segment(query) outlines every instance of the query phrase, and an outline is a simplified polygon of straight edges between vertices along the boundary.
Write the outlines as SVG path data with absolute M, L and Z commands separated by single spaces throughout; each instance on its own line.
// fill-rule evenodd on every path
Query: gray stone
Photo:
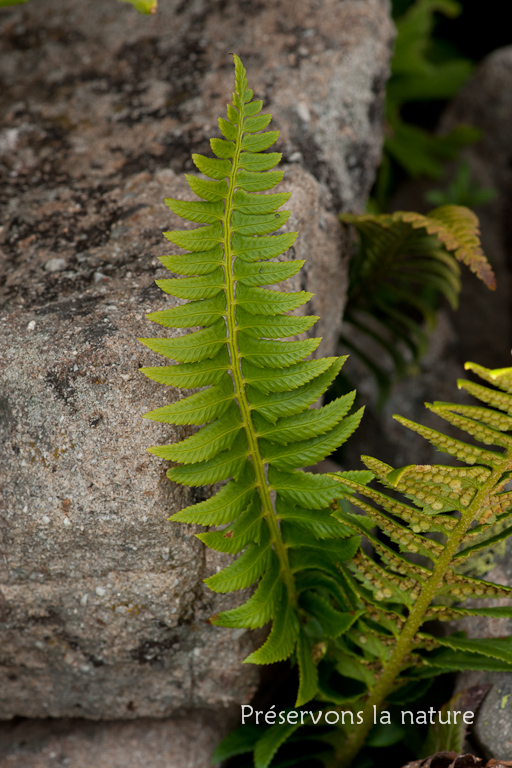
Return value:
M 230 726 L 230 719 L 219 717 L 212 712 L 199 712 L 173 721 L 142 718 L 136 721 L 103 723 L 80 720 L 24 721 L 11 725 L 0 725 L 0 762 L 3 768 L 55 768 L 60 765 L 69 768 L 163 768 L 210 768 L 211 763 L 209 758 L 220 737 L 226 733 Z
M 382 141 L 382 106 L 393 32 L 387 0 L 318 0 L 245 3 L 198 0 L 185 4 L 172 0 L 162 4 L 157 15 L 142 18 L 128 4 L 108 3 L 83 4 L 78 1 L 39 0 L 21 8 L 3 9 L 0 23 L 3 45 L 0 55 L 5 126 L 0 132 L 0 165 L 7 177 L 1 191 L 3 255 L 7 278 L 0 288 L 0 303 L 13 300 L 39 304 L 88 286 L 97 270 L 109 277 L 151 269 L 149 256 L 161 249 L 158 224 L 165 224 L 165 214 L 154 199 L 145 212 L 134 191 L 121 207 L 114 193 L 132 177 L 168 168 L 177 173 L 194 170 L 190 157 L 191 150 L 209 152 L 208 137 L 218 134 L 217 117 L 223 115 L 233 87 L 232 50 L 242 55 L 255 91 L 274 116 L 273 126 L 282 130 L 278 147 L 287 157 L 301 157 L 303 166 L 330 191 L 336 209 L 361 210 L 374 179 Z M 149 214 L 155 217 L 139 241 L 126 240 L 126 222 Z M 47 273 L 43 266 L 50 258 L 66 259 L 69 272 Z M 119 245 L 105 260 L 103 247 L 111 238 Z
M 1 716 L 79 716 L 95 718 L 166 716 L 184 707 L 223 706 L 250 698 L 257 679 L 255 667 L 240 667 L 243 658 L 256 639 L 250 635 L 211 627 L 206 620 L 223 605 L 236 603 L 240 598 L 214 596 L 200 581 L 224 561 L 191 537 L 186 528 L 165 522 L 168 515 L 199 498 L 196 492 L 171 484 L 165 477 L 166 463 L 144 452 L 147 446 L 181 439 L 188 431 L 141 420 L 142 413 L 181 396 L 144 378 L 137 368 L 165 361 L 139 344 L 136 338 L 172 333 L 145 320 L 145 313 L 174 305 L 176 300 L 165 295 L 146 277 L 118 279 L 49 304 L 13 312 L 2 318 L 3 351 L 1 357 L 6 482 L 3 495 L 5 554 L 2 577 L 3 593 Z M 305 275 L 291 288 L 314 288 L 313 310 L 322 314 L 323 353 L 333 354 L 341 314 L 345 271 L 338 254 L 341 234 L 334 215 L 323 207 L 321 185 L 300 166 L 292 166 L 282 188 L 291 190 L 289 227 L 302 230 L 294 252 L 298 259 L 315 251 Z M 115 192 L 120 198 L 135 191 L 142 206 L 169 194 L 184 197 L 189 187 L 168 170 L 151 177 L 146 173 Z M 138 224 L 125 217 L 126 239 L 137 239 L 139 226 L 149 227 L 155 220 L 138 215 Z M 117 245 L 111 240 L 102 248 L 106 261 Z M 170 228 L 181 224 L 162 207 Z M 166 269 L 155 270 L 155 277 L 167 275 Z
M 491 296 L 479 286 L 474 278 L 466 276 L 461 309 L 454 317 L 455 328 L 460 340 L 459 346 L 463 355 L 473 354 L 481 364 L 499 367 L 510 365 L 510 348 L 512 344 L 512 285 L 509 263 L 510 243 L 512 239 L 511 209 L 512 189 L 512 137 L 510 131 L 512 119 L 512 46 L 494 51 L 480 65 L 446 111 L 441 124 L 443 132 L 459 124 L 468 124 L 481 129 L 483 138 L 463 151 L 462 157 L 470 165 L 473 181 L 485 188 L 494 188 L 497 193 L 495 200 L 475 208 L 480 220 L 483 245 L 496 273 L 497 289 Z
M 477 713 L 472 731 L 486 757 L 512 761 L 512 673 L 500 673 L 469 671 L 458 676 L 456 691 L 462 691 L 474 685 L 489 685 L 490 689 Z M 497 638 L 510 636 L 512 632 L 512 619 L 473 616 L 464 618 L 456 622 L 450 622 L 445 629 L 449 631 L 465 631 L 469 638 Z M 494 567 L 482 576 L 485 580 L 505 585 L 512 585 L 512 541 L 510 538 L 501 554 L 493 555 Z M 503 598 L 492 600 L 467 600 L 468 607 L 487 606 L 506 606 L 511 604 L 509 600 Z
M 163 427 L 140 419 L 144 412 L 180 396 L 144 378 L 137 368 L 161 362 L 137 342 L 137 337 L 163 334 L 144 319 L 144 313 L 156 303 L 152 285 L 140 286 L 133 280 L 113 281 L 107 292 L 91 291 L 32 310 L 2 317 L 2 435 L 3 453 L 1 613 L 2 659 L 0 693 L 0 716 L 80 716 L 92 718 L 164 717 L 183 707 L 225 706 L 252 696 L 257 679 L 255 668 L 239 666 L 252 641 L 246 633 L 218 630 L 208 624 L 208 617 L 232 600 L 215 596 L 202 585 L 202 579 L 221 565 L 223 559 L 204 549 L 185 527 L 165 522 L 171 513 L 201 497 L 198 493 L 167 482 L 164 463 L 144 452 L 147 446 L 180 439 L 187 430 Z M 33 331 L 26 328 L 30 317 L 37 323 Z
M 57 258 L 53 258 L 45 263 L 44 269 L 48 272 L 59 272 L 65 270 L 67 264 L 65 259 Z
M 381 147 L 383 94 L 393 33 L 387 0 L 320 0 L 243 3 L 168 0 L 154 17 L 140 17 L 128 4 L 40 1 L 2 12 L 3 50 L 0 54 L 5 125 L 0 135 L 0 162 L 7 176 L 0 201 L 4 213 L 1 302 L 3 306 L 0 421 L 5 434 L 2 561 L 0 717 L 164 718 L 186 709 L 225 709 L 250 698 L 257 683 L 257 671 L 240 663 L 258 640 L 252 634 L 210 627 L 207 617 L 241 598 L 213 595 L 201 581 L 227 561 L 203 547 L 186 528 L 165 522 L 171 513 L 201 497 L 197 492 L 175 486 L 165 479 L 165 463 L 145 453 L 145 447 L 184 437 L 188 431 L 140 420 L 142 413 L 180 396 L 143 378 L 136 369 L 163 361 L 137 343 L 136 338 L 165 332 L 144 320 L 144 313 L 173 305 L 153 284 L 164 248 L 160 231 L 182 225 L 162 204 L 162 197 L 189 195 L 179 173 L 192 170 L 190 151 L 205 151 L 232 91 L 232 50 L 241 54 L 253 85 L 281 130 L 279 148 L 290 161 L 282 189 L 291 191 L 289 227 L 302 233 L 290 256 L 307 259 L 306 269 L 287 287 L 311 289 L 316 295 L 308 310 L 323 317 L 313 333 L 325 336 L 319 354 L 334 354 L 346 289 L 347 246 L 335 217 L 336 208 L 361 210 L 372 182 Z M 52 259 L 63 259 L 67 269 L 49 273 L 44 266 Z

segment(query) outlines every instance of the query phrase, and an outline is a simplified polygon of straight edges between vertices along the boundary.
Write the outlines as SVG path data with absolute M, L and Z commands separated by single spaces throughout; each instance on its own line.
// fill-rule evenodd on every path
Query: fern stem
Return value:
M 414 644 L 414 639 L 424 620 L 425 614 L 441 587 L 447 571 L 471 523 L 481 508 L 486 498 L 495 486 L 503 472 L 503 466 L 493 471 L 462 516 L 458 524 L 453 530 L 440 557 L 435 561 L 433 571 L 410 613 L 391 656 L 385 665 L 362 710 L 363 724 L 348 735 L 343 734 L 343 739 L 330 768 L 348 768 L 364 744 L 370 731 L 374 724 L 374 711 L 379 712 L 394 687 L 398 676 L 407 662 L 407 658 Z
M 235 284 L 233 272 L 233 255 L 231 245 L 232 232 L 231 221 L 233 210 L 233 197 L 236 185 L 236 176 L 239 165 L 243 133 L 243 110 L 240 111 L 237 137 L 231 171 L 223 221 L 224 231 L 224 247 L 225 259 L 224 266 L 226 286 L 228 345 L 237 400 L 241 413 L 242 420 L 255 473 L 255 477 L 264 516 L 269 528 L 271 541 L 280 563 L 281 576 L 286 587 L 289 601 L 295 608 L 297 599 L 294 577 L 290 567 L 287 549 L 282 539 L 271 497 L 264 466 L 251 416 L 251 408 L 246 395 L 241 363 L 241 358 L 237 343 Z

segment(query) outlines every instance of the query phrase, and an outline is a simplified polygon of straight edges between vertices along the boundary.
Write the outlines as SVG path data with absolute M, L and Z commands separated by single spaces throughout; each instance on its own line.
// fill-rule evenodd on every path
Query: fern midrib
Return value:
M 348 768 L 364 744 L 373 725 L 373 706 L 379 711 L 392 689 L 395 681 L 402 669 L 405 661 L 412 648 L 415 635 L 423 623 L 427 611 L 442 585 L 446 573 L 454 558 L 471 523 L 488 495 L 496 485 L 506 468 L 510 467 L 510 458 L 508 455 L 502 465 L 493 471 L 462 516 L 458 524 L 450 535 L 442 554 L 434 564 L 433 570 L 405 623 L 394 650 L 369 696 L 363 709 L 363 724 L 344 739 L 330 768 Z
M 242 143 L 244 113 L 243 108 L 239 113 L 235 151 L 228 183 L 228 193 L 225 206 L 225 214 L 223 219 L 225 264 L 228 340 L 232 371 L 237 401 L 241 412 L 242 420 L 255 473 L 256 484 L 262 505 L 263 515 L 269 527 L 270 539 L 280 563 L 280 571 L 287 590 L 289 602 L 295 607 L 297 603 L 295 581 L 290 567 L 287 549 L 282 539 L 265 474 L 265 470 L 256 435 L 256 431 L 252 423 L 251 408 L 247 398 L 241 366 L 242 362 L 237 343 L 235 280 L 233 273 L 233 255 L 231 245 L 232 234 L 231 219 L 233 212 L 233 201 Z M 243 94 L 240 98 L 242 104 Z

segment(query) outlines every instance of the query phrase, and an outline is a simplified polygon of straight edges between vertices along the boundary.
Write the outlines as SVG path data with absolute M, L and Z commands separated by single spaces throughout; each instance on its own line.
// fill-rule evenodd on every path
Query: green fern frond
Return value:
M 194 486 L 228 481 L 214 497 L 173 515 L 173 521 L 218 527 L 197 536 L 210 548 L 238 556 L 227 568 L 205 580 L 210 589 L 222 593 L 246 588 L 257 582 L 256 590 L 242 606 L 216 615 L 211 622 L 228 627 L 254 628 L 273 622 L 267 641 L 246 660 L 257 664 L 281 661 L 295 653 L 300 672 L 299 705 L 317 693 L 317 674 L 310 641 L 302 626 L 310 621 L 319 622 L 327 638 L 339 634 L 355 620 L 348 612 L 335 577 L 340 563 L 350 560 L 360 544 L 352 530 L 332 519 L 330 506 L 340 491 L 340 481 L 299 470 L 318 462 L 343 443 L 360 422 L 362 411 L 348 415 L 354 399 L 354 392 L 323 407 L 311 409 L 341 369 L 345 358 L 308 359 L 320 342 L 319 338 L 294 339 L 310 329 L 318 318 L 288 314 L 305 304 L 313 294 L 272 290 L 267 287 L 296 274 L 304 262 L 277 260 L 295 243 L 296 232 L 275 233 L 287 222 L 289 212 L 279 210 L 290 193 L 262 194 L 280 182 L 283 172 L 273 170 L 282 155 L 265 151 L 278 139 L 278 131 L 264 131 L 272 116 L 259 114 L 263 103 L 253 99 L 241 61 L 235 56 L 235 91 L 225 119 L 218 120 L 223 138 L 210 141 L 214 157 L 193 155 L 194 164 L 206 178 L 187 175 L 188 184 L 199 200 L 185 201 L 168 198 L 165 203 L 177 215 L 200 226 L 193 229 L 164 232 L 166 238 L 189 253 L 161 257 L 162 264 L 179 276 L 155 281 L 164 292 L 184 301 L 177 306 L 148 314 L 148 319 L 167 328 L 195 329 L 175 338 L 140 339 L 152 350 L 175 361 L 175 365 L 141 369 L 149 378 L 173 387 L 207 388 L 145 414 L 145 418 L 160 422 L 201 427 L 193 435 L 171 445 L 152 447 L 149 452 L 178 464 L 167 472 L 171 481 Z M 362 483 L 373 477 L 369 472 L 356 475 Z M 322 621 L 320 607 L 328 606 Z
M 439 301 L 443 296 L 453 308 L 457 307 L 460 290 L 460 270 L 457 262 L 465 263 L 491 290 L 495 288 L 495 276 L 481 248 L 478 220 L 472 211 L 462 206 L 446 205 L 431 211 L 427 216 L 410 212 L 387 214 L 340 215 L 341 221 L 354 225 L 360 237 L 359 251 L 351 262 L 349 294 L 343 322 L 357 329 L 359 337 L 365 337 L 380 346 L 391 360 L 396 374 L 401 377 L 419 360 L 426 350 L 429 340 L 424 326 L 432 328 L 435 322 Z M 340 341 L 358 356 L 375 374 L 381 390 L 381 403 L 391 386 L 391 376 L 384 367 L 368 357 L 362 343 L 354 339 L 354 334 L 344 333 Z

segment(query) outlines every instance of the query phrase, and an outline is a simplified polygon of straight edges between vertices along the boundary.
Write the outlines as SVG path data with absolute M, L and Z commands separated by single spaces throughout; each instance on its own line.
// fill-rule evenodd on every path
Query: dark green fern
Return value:
M 345 358 L 306 359 L 315 351 L 321 339 L 280 340 L 305 334 L 318 318 L 288 314 L 308 301 L 312 294 L 277 291 L 262 287 L 296 275 L 304 262 L 275 260 L 295 242 L 296 232 L 271 235 L 287 221 L 290 212 L 279 211 L 290 193 L 264 194 L 280 181 L 284 172 L 274 170 L 282 155 L 265 151 L 278 139 L 278 131 L 264 131 L 272 116 L 260 113 L 263 102 L 253 100 L 242 64 L 235 55 L 235 91 L 226 119 L 218 119 L 222 137 L 210 140 L 215 159 L 193 154 L 194 164 L 205 177 L 186 176 L 191 189 L 200 201 L 165 200 L 175 214 L 203 226 L 190 230 L 164 233 L 168 240 L 189 252 L 160 259 L 170 271 L 186 276 L 156 281 L 163 291 L 187 302 L 147 317 L 168 328 L 203 328 L 178 337 L 140 340 L 151 349 L 179 363 L 171 366 L 141 369 L 149 378 L 174 387 L 208 387 L 172 404 L 146 414 L 146 418 L 171 424 L 206 425 L 181 442 L 148 450 L 177 464 L 167 472 L 172 481 L 195 487 L 229 480 L 213 498 L 180 511 L 171 520 L 224 528 L 199 534 L 199 538 L 214 550 L 239 555 L 229 567 L 205 580 L 212 590 L 226 593 L 258 583 L 256 591 L 243 606 L 216 615 L 211 622 L 228 627 L 255 628 L 273 622 L 267 642 L 246 660 L 258 664 L 281 661 L 295 652 L 300 671 L 299 705 L 315 695 L 317 688 L 316 667 L 312 659 L 311 642 L 301 625 L 312 614 L 322 619 L 322 601 L 315 589 L 321 583 L 334 602 L 332 612 L 338 634 L 349 627 L 357 618 L 337 596 L 337 565 L 353 557 L 360 540 L 332 518 L 329 507 L 341 487 L 336 479 L 296 470 L 325 458 L 356 429 L 363 411 L 348 415 L 355 393 L 346 394 L 322 408 L 309 408 L 320 398 L 341 368 Z M 367 482 L 372 473 L 348 473 L 348 478 Z
M 439 104 L 455 96 L 471 74 L 473 63 L 445 49 L 442 41 L 433 36 L 437 12 L 454 19 L 463 9 L 462 3 L 451 0 L 414 0 L 404 13 L 394 14 L 397 33 L 391 67 L 391 74 L 386 91 L 386 127 L 382 159 L 371 202 L 372 210 L 385 211 L 399 179 L 405 175 L 414 178 L 420 176 L 437 179 L 442 176 L 448 161 L 455 160 L 461 148 L 478 140 L 481 134 L 479 130 L 469 125 L 458 125 L 447 134 L 441 135 L 408 120 L 404 110 L 422 104 L 428 104 L 434 113 Z M 394 9 L 402 4 L 393 3 Z
M 461 285 L 459 262 L 464 263 L 490 290 L 496 287 L 494 273 L 481 248 L 478 219 L 471 210 L 462 206 L 444 205 L 425 215 L 412 212 L 396 212 L 392 214 L 340 214 L 342 222 L 355 226 L 360 238 L 359 248 L 350 264 L 348 296 L 344 314 L 344 329 L 340 340 L 343 346 L 360 358 L 376 378 L 380 391 L 380 405 L 385 401 L 394 378 L 400 378 L 412 371 L 428 348 L 428 332 L 434 327 L 441 297 L 446 299 L 453 309 L 457 308 Z M 381 350 L 381 354 L 373 356 L 368 351 L 368 339 Z

